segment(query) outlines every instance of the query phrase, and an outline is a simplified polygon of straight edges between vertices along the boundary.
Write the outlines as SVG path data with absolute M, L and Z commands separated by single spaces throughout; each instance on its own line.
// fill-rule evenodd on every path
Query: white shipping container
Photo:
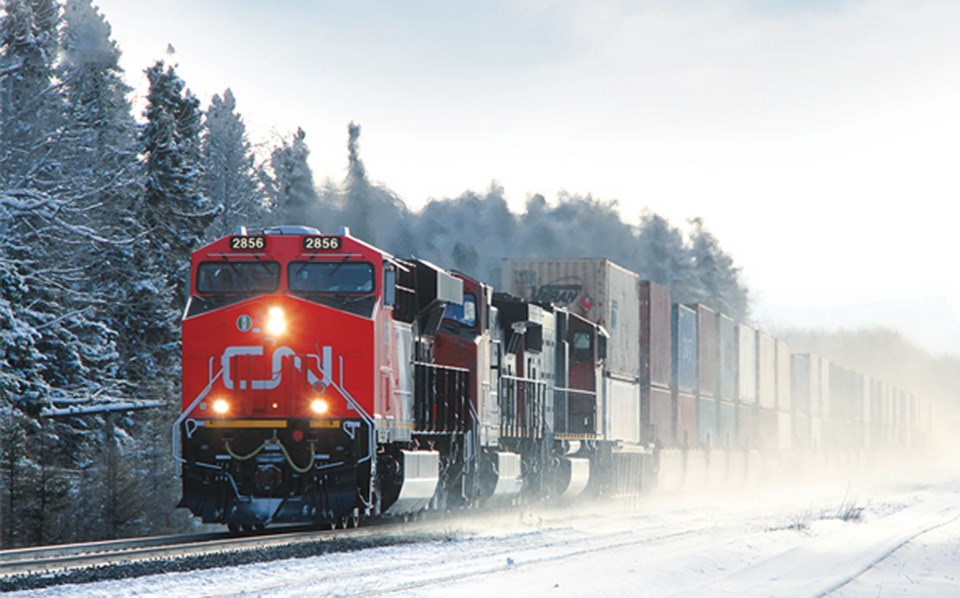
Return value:
M 860 413 L 860 421 L 869 424 L 872 422 L 872 393 L 874 386 L 872 379 L 866 375 L 861 376 L 862 384 L 862 399 Z
M 820 362 L 819 372 L 820 380 L 820 402 L 819 413 L 822 418 L 828 419 L 831 413 L 830 378 L 830 361 L 824 358 L 819 358 Z
M 774 338 L 762 332 L 757 331 L 757 384 L 758 402 L 762 408 L 776 409 L 776 393 L 777 389 L 776 370 L 776 344 Z
M 791 402 L 794 411 L 804 415 L 818 417 L 820 413 L 820 381 L 819 370 L 820 358 L 812 354 L 806 353 L 802 354 L 794 354 L 791 358 L 790 374 L 791 380 Z
M 620 440 L 628 442 L 640 442 L 640 385 L 625 381 L 612 377 L 606 377 L 604 386 L 605 398 L 604 404 L 606 409 L 604 416 L 605 421 L 604 438 L 608 440 Z
M 755 404 L 757 400 L 757 349 L 756 330 L 743 324 L 737 324 L 738 334 L 738 401 L 743 404 Z
M 502 288 L 507 292 L 533 302 L 551 303 L 565 308 L 604 327 L 609 334 L 607 365 L 610 371 L 631 378 L 638 378 L 640 374 L 640 323 L 639 276 L 607 259 L 592 258 L 552 260 L 546 259 L 525 259 L 505 258 L 502 263 Z
M 789 347 L 786 342 L 777 339 L 776 344 L 776 360 L 777 380 L 776 378 L 777 395 L 776 399 L 777 407 L 780 411 L 789 412 L 792 406 L 791 385 L 791 359 L 792 355 Z

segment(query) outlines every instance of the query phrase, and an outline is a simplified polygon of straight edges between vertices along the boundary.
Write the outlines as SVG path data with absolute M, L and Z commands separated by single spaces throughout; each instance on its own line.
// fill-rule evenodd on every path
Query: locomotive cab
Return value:
M 193 253 L 190 297 L 183 322 L 183 409 L 174 426 L 174 452 L 183 469 L 183 499 L 180 503 L 207 522 L 227 523 L 232 528 L 287 522 L 344 523 L 368 509 L 372 495 L 371 475 L 376 454 L 374 413 L 393 383 L 380 374 L 394 368 L 390 343 L 384 346 L 384 326 L 390 322 L 392 310 L 383 291 L 394 282 L 392 258 L 344 232 L 328 236 L 306 227 L 275 227 L 257 235 L 238 234 L 214 242 Z

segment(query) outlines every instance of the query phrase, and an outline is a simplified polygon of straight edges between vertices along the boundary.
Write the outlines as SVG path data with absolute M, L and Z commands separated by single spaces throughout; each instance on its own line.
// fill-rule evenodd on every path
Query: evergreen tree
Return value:
M 222 96 L 214 95 L 208 108 L 202 140 L 203 192 L 210 200 L 223 206 L 223 212 L 214 220 L 206 236 L 216 238 L 230 233 L 239 225 L 258 227 L 265 218 L 263 196 L 255 171 L 254 156 L 247 138 L 245 125 L 240 115 L 236 113 L 236 102 L 231 90 L 227 89 Z
M 6 188 L 21 188 L 29 184 L 35 186 L 46 183 L 56 170 L 55 164 L 48 158 L 59 120 L 59 98 L 53 89 L 55 60 L 57 51 L 60 10 L 55 0 L 7 0 L 5 6 L 6 13 L 0 24 L 0 44 L 2 48 L 2 81 L 0 103 L 0 183 Z
M 63 88 L 69 125 L 65 136 L 69 143 L 68 165 L 70 176 L 77 186 L 85 190 L 83 207 L 98 206 L 95 223 L 99 227 L 116 224 L 102 216 L 105 212 L 112 215 L 128 213 L 137 193 L 136 127 L 127 96 L 132 89 L 123 81 L 123 72 L 119 65 L 120 51 L 112 39 L 110 26 L 89 0 L 68 0 L 65 5 L 63 39 L 63 61 L 58 71 L 64 82 Z
M 692 260 L 684 241 L 682 233 L 661 216 L 651 212 L 645 212 L 641 218 L 640 232 L 637 238 L 637 255 L 638 273 L 643 279 L 647 279 L 670 288 L 674 300 L 683 303 L 693 301 L 702 294 L 693 266 Z
M 458 242 L 462 247 L 456 256 L 471 262 L 470 249 L 474 248 L 478 253 L 475 269 L 466 273 L 498 286 L 500 282 L 500 262 L 503 257 L 522 255 L 518 250 L 521 234 L 517 218 L 509 209 L 502 186 L 493 181 L 484 195 L 469 191 L 455 199 L 429 201 L 411 226 L 412 237 L 416 242 L 412 252 L 447 267 L 456 266 L 451 260 Z
M 0 471 L 3 479 L 2 490 L 0 497 L 0 518 L 6 524 L 2 526 L 2 544 L 4 548 L 23 546 L 27 541 L 27 532 L 23 524 L 25 512 L 32 501 L 35 486 L 32 479 L 33 466 L 28 449 L 26 430 L 33 425 L 33 421 L 19 410 L 4 406 L 0 411 Z
M 366 169 L 359 155 L 359 147 L 360 125 L 351 122 L 348 126 L 348 162 L 347 175 L 345 183 L 345 195 L 344 218 L 345 222 L 351 229 L 354 235 L 364 239 L 373 244 L 377 244 L 377 236 L 373 224 L 372 187 L 367 177 Z
M 319 205 L 318 196 L 314 183 L 312 171 L 308 163 L 309 149 L 305 142 L 305 132 L 299 128 L 290 143 L 285 142 L 273 151 L 270 162 L 272 173 L 265 181 L 268 187 L 273 211 L 272 222 L 313 225 L 318 224 L 309 220 L 310 213 Z
M 123 80 L 123 72 L 119 65 L 120 52 L 111 36 L 110 26 L 89 0 L 68 0 L 65 4 L 63 37 L 63 61 L 59 68 L 66 105 L 67 125 L 65 129 L 64 169 L 76 197 L 80 222 L 90 234 L 74 236 L 78 241 L 63 246 L 73 260 L 82 266 L 82 277 L 75 286 L 90 298 L 91 311 L 98 322 L 122 338 L 126 336 L 123 322 L 138 298 L 130 296 L 127 281 L 138 278 L 132 240 L 144 230 L 133 213 L 141 188 L 135 124 L 127 98 L 130 88 Z M 115 376 L 122 378 L 129 355 L 111 365 Z
M 8 271 L 21 278 L 31 298 L 11 306 L 18 318 L 35 332 L 32 346 L 45 357 L 37 363 L 46 387 L 40 402 L 67 396 L 90 396 L 103 391 L 103 383 L 114 378 L 111 363 L 116 361 L 111 330 L 92 313 L 97 300 L 88 284 L 85 258 L 97 250 L 88 242 L 96 235 L 85 222 L 88 211 L 83 201 L 90 191 L 78 183 L 66 164 L 75 157 L 65 149 L 70 120 L 65 117 L 60 86 L 54 86 L 60 12 L 59 4 L 50 0 L 33 0 L 29 3 L 10 1 L 0 29 L 3 59 L 9 68 L 3 72 L 0 167 L 6 229 L 0 243 L 0 259 L 8 260 Z
M 533 257 L 605 257 L 629 268 L 633 268 L 634 257 L 628 250 L 635 242 L 635 228 L 621 221 L 615 201 L 600 201 L 589 195 L 584 196 L 561 193 L 557 205 L 551 207 L 542 196 L 536 195 L 528 200 L 526 211 L 520 218 L 522 240 L 520 244 L 522 254 Z
M 148 231 L 148 244 L 142 248 L 152 256 L 146 260 L 157 260 L 159 269 L 176 288 L 176 306 L 185 302 L 190 254 L 199 244 L 204 232 L 219 211 L 219 207 L 206 198 L 201 191 L 200 138 L 202 118 L 198 100 L 189 92 L 172 67 L 166 67 L 161 60 L 145 71 L 150 83 L 145 115 L 147 120 L 140 137 L 145 158 L 145 181 L 144 200 L 139 211 L 139 218 Z
M 33 414 L 39 413 L 44 399 L 49 391 L 41 373 L 44 357 L 37 347 L 40 334 L 22 315 L 29 289 L 13 261 L 0 258 L 0 395 L 3 399 L 2 409 L 18 408 Z M 0 209 L 0 222 L 5 222 L 9 214 Z
M 749 314 L 748 292 L 739 279 L 740 269 L 734 265 L 732 258 L 723 251 L 714 235 L 704 228 L 702 218 L 691 219 L 692 230 L 691 237 L 691 253 L 700 285 L 695 300 L 731 316 L 739 321 L 747 321 Z
M 370 181 L 365 165 L 360 157 L 359 142 L 361 129 L 359 124 L 351 122 L 348 126 L 348 164 L 342 213 L 342 221 L 351 228 L 352 233 L 373 243 L 382 245 L 392 252 L 403 255 L 414 250 L 414 241 L 410 232 L 410 224 L 411 216 L 404 202 L 391 190 L 384 185 Z

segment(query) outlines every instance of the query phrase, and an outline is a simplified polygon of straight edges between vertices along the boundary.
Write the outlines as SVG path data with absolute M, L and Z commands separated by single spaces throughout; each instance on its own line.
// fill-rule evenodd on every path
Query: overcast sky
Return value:
M 896 327 L 934 352 L 960 353 L 960 278 L 955 271 L 960 190 L 960 2 L 949 0 L 781 0 L 545 1 L 537 0 L 326 2 L 302 0 L 95 0 L 113 26 L 130 83 L 144 93 L 143 69 L 160 57 L 175 63 L 188 86 L 207 104 L 211 95 L 232 87 L 254 142 L 270 143 L 303 127 L 318 179 L 344 176 L 347 122 L 362 124 L 362 156 L 372 177 L 395 189 L 412 208 L 500 181 L 517 210 L 532 192 L 554 198 L 560 189 L 618 201 L 625 220 L 635 222 L 646 207 L 685 227 L 687 218 L 701 216 L 743 269 L 759 320 L 769 326 L 851 327 L 878 324 Z

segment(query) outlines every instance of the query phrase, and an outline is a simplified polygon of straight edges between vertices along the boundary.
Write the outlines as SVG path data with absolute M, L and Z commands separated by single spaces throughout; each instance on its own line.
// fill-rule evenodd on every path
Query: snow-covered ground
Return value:
M 144 595 L 169 596 L 291 595 L 338 596 L 815 596 L 831 593 L 837 596 L 960 596 L 960 476 L 941 473 L 888 474 L 885 481 L 862 482 L 838 478 L 816 487 L 806 483 L 785 487 L 648 496 L 611 507 L 602 513 L 553 509 L 524 510 L 482 519 L 444 521 L 435 525 L 436 541 L 213 570 L 167 574 L 122 581 L 52 588 L 32 594 L 99 596 Z

